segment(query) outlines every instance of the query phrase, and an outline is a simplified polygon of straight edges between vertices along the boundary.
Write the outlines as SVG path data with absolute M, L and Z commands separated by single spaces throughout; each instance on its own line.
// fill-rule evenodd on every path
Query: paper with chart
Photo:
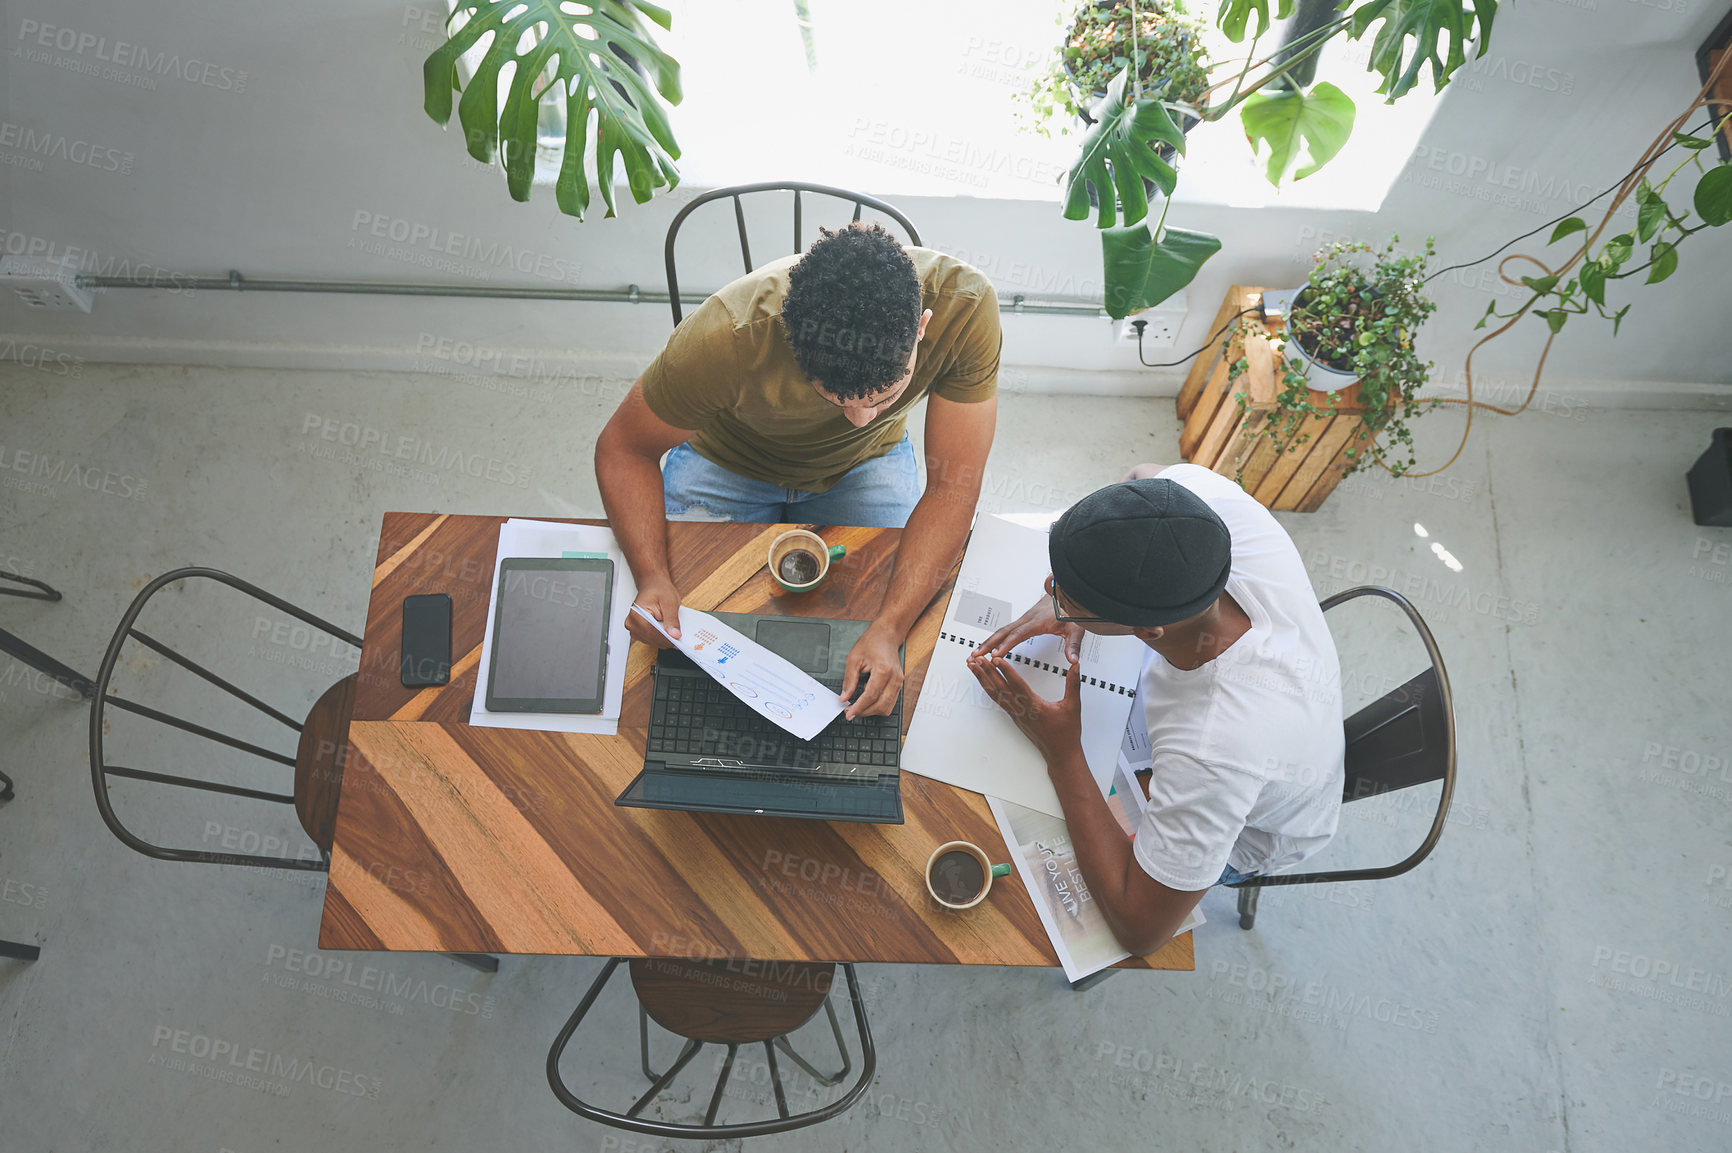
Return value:
M 636 597 L 636 587 L 628 563 L 612 532 L 605 527 L 511 518 L 501 526 L 478 670 L 477 686 L 468 723 L 475 726 L 611 735 L 616 734 L 622 705 L 626 658 L 631 638 L 625 627 L 626 614 Z M 497 610 L 499 561 L 508 558 L 556 558 L 577 553 L 609 557 L 613 561 L 614 571 L 607 635 L 608 646 L 601 714 L 593 715 L 488 711 L 485 707 L 486 692 L 481 680 L 491 666 L 494 626 Z
M 1064 820 L 990 796 L 987 800 L 1012 858 L 1070 981 L 1075 981 L 1131 956 L 1117 941 L 1082 877 Z M 1203 923 L 1203 915 L 1194 908 L 1174 935 L 1185 933 Z
M 633 609 L 702 669 L 748 706 L 802 740 L 811 740 L 845 709 L 837 694 L 781 656 L 764 647 L 709 614 L 681 605 L 679 609 L 680 638 L 670 637 L 659 621 L 636 605 Z
M 966 658 L 992 634 L 1045 596 L 1044 581 L 1050 571 L 1046 530 L 984 514 L 977 519 L 920 693 L 902 756 L 902 768 L 1061 818 L 1062 812 L 1043 759 L 1006 713 L 988 697 L 967 667 Z M 1085 634 L 1081 647 L 1083 752 L 1104 796 L 1109 790 L 1147 647 L 1135 637 L 1103 637 Z M 1036 692 L 1052 700 L 1063 696 L 1067 661 L 1061 637 L 1044 635 L 1015 646 L 1010 655 L 1014 667 Z

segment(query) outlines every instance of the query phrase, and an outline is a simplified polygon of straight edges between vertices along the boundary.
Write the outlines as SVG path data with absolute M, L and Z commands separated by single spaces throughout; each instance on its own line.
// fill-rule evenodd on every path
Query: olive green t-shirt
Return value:
M 668 424 L 693 431 L 688 441 L 699 455 L 739 475 L 813 493 L 827 490 L 853 467 L 891 451 L 903 438 L 908 410 L 929 393 L 962 403 L 982 402 L 995 395 L 1001 340 L 998 303 L 993 285 L 979 270 L 934 250 L 910 246 L 906 250 L 920 278 L 924 308 L 934 313 L 918 346 L 912 382 L 895 403 L 862 428 L 855 428 L 840 409 L 818 393 L 800 369 L 780 324 L 780 313 L 795 255 L 773 262 L 725 286 L 684 318 L 642 377 L 643 395 L 652 413 Z

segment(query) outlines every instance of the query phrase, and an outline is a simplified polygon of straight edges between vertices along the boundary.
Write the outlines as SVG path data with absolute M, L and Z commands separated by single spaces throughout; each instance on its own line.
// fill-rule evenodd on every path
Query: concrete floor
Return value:
M 1390 881 L 1267 893 L 1255 931 L 1238 930 L 1226 892 L 1205 897 L 1194 974 L 1126 974 L 1074 996 L 1054 971 L 861 966 L 880 1060 L 871 1095 L 830 1125 L 749 1143 L 758 1150 L 926 1149 L 1719 1150 L 1732 1146 L 1732 737 L 1727 650 L 1732 638 L 1732 531 L 1691 525 L 1682 476 L 1723 414 L 1574 408 L 1480 422 L 1460 463 L 1431 481 L 1354 480 L 1312 516 L 1285 516 L 1321 594 L 1374 579 L 1412 592 L 1437 635 L 1455 684 L 1461 755 L 1456 805 L 1440 848 L 1415 873 Z M 97 818 L 87 769 L 85 707 L 14 663 L 0 661 L 0 767 L 17 779 L 18 799 L 0 812 L 0 936 L 42 945 L 37 963 L 0 962 L 0 1144 L 9 1152 L 151 1151 L 636 1150 L 697 1147 L 621 1134 L 569 1115 L 549 1093 L 541 1068 L 553 1034 L 599 967 L 591 958 L 509 958 L 489 977 L 427 955 L 313 955 L 324 877 L 150 861 L 122 847 Z M 58 585 L 62 603 L 0 600 L 4 626 L 90 673 L 134 591 L 157 572 L 194 562 L 232 571 L 360 632 L 380 515 L 388 509 L 599 515 L 589 450 L 623 383 L 85 365 L 77 380 L 0 364 L 0 565 Z M 994 511 L 1059 507 L 1146 459 L 1177 459 L 1171 401 L 1006 395 L 982 506 Z M 163 599 L 161 623 L 292 712 L 345 672 L 344 657 L 256 627 L 258 614 L 184 595 Z M 639 1088 L 629 996 L 616 984 L 568 1067 L 576 1085 L 621 1107 Z M 1323 863 L 1391 861 L 1419 839 L 1436 792 L 1350 807 Z M 1414 646 L 1370 606 L 1361 617 L 1333 616 L 1351 693 L 1414 671 Z M 126 797 L 205 847 L 288 833 L 276 815 L 153 804 L 139 787 Z M 221 1044 L 315 1067 L 314 1077 L 231 1084 L 175 1066 Z M 374 446 L 405 437 L 482 467 L 400 469 Z M 1419 423 L 1423 460 L 1452 449 L 1459 417 L 1440 413 Z M 342 1002 L 364 967 L 381 969 L 398 994 Z M 760 1066 L 747 1066 L 735 1111 L 767 1098 Z M 132 660 L 127 674 L 184 694 L 158 662 Z M 690 1118 L 702 1104 L 689 1094 L 662 1115 Z M 159 759 L 177 746 L 131 729 Z M 1429 548 L 1435 541 L 1462 564 L 1452 573 Z

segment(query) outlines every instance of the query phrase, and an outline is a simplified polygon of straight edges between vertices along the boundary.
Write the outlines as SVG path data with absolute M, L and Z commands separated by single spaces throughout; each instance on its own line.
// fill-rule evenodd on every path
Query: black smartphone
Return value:
M 401 683 L 406 688 L 446 685 L 450 680 L 452 604 L 451 596 L 442 593 L 407 596 L 402 605 Z

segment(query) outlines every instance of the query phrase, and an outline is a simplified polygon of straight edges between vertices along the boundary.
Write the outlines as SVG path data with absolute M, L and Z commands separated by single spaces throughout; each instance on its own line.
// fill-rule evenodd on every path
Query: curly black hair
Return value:
M 803 373 L 833 395 L 846 400 L 868 398 L 902 378 L 914 346 L 923 309 L 921 286 L 913 262 L 894 237 L 880 225 L 855 222 L 841 229 L 820 229 L 820 237 L 789 271 L 789 285 L 781 314 L 783 329 Z

